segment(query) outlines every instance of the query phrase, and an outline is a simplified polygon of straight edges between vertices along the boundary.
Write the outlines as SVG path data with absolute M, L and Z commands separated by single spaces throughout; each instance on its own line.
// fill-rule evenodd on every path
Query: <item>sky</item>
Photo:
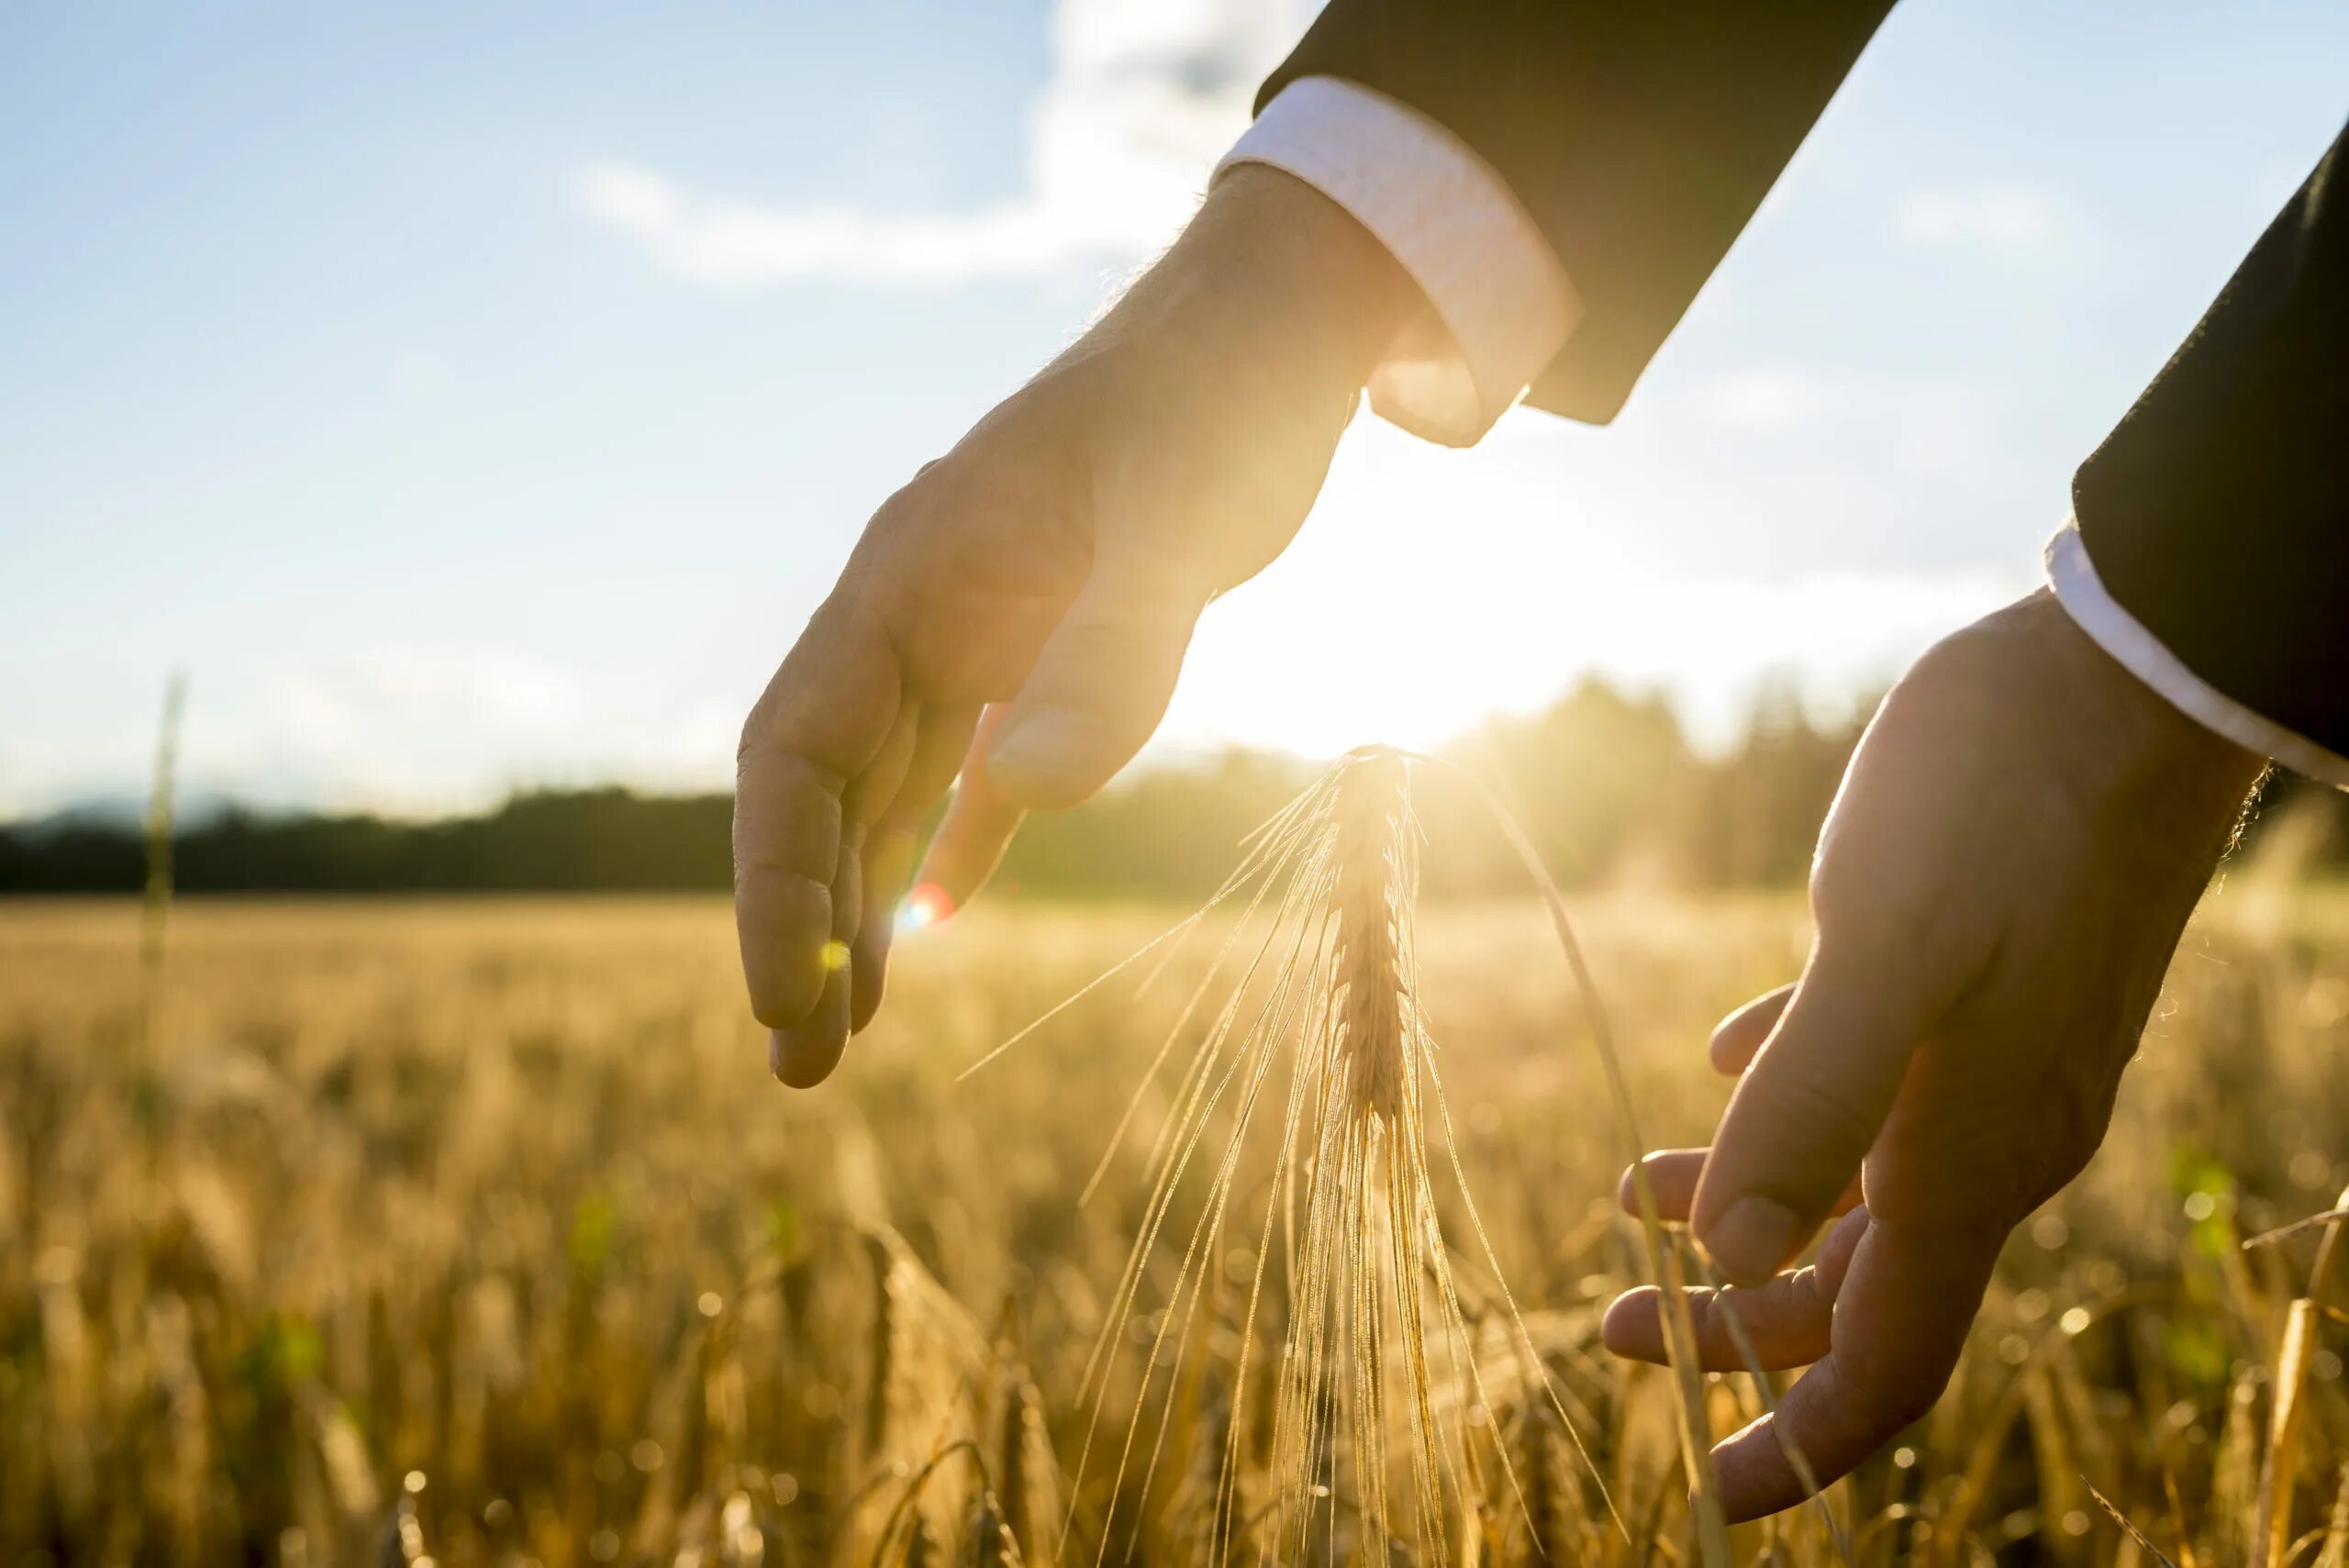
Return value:
M 1179 226 L 1310 6 L 1264 0 L 863 0 L 859 5 L 120 5 L 0 9 L 0 817 L 139 788 L 170 672 L 189 674 L 184 781 L 263 803 L 419 812 L 473 807 L 516 787 L 616 779 L 652 788 L 724 787 L 740 718 L 879 502 L 1068 339 Z M 1672 694 L 1700 740 L 1720 740 L 1759 681 L 1790 672 L 1828 706 L 1880 685 L 1933 639 L 2032 586 L 2076 467 L 2165 357 L 2349 113 L 2349 6 L 2306 4 L 1907 0 L 1887 24 L 1614 425 L 1595 430 L 1520 408 L 1473 451 L 1440 451 L 1364 417 L 1292 552 L 1207 615 L 1163 734 L 1167 751 L 1242 741 L 1322 754 L 1370 740 L 1432 744 L 1489 711 L 1535 709 L 1587 671 Z

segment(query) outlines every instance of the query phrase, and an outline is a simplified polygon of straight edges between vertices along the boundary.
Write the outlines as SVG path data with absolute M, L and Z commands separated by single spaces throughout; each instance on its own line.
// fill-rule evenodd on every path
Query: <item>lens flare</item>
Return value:
M 921 930 L 946 919 L 954 912 L 952 900 L 944 889 L 934 883 L 925 882 L 913 888 L 899 909 L 896 921 L 899 933 L 909 933 Z

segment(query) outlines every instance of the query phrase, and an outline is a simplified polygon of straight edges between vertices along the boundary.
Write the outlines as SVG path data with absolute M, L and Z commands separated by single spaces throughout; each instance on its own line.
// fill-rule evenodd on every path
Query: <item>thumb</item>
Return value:
M 986 778 L 1006 802 L 1023 808 L 1055 809 L 1075 805 L 1095 793 L 1141 750 L 1164 716 L 1195 623 L 1208 596 L 1162 574 L 1138 574 L 1098 567 L 1047 642 L 1020 694 L 1008 706 L 985 758 Z
M 1893 1106 L 1920 1039 L 1943 1006 L 1937 989 L 1915 967 L 1868 944 L 1865 951 L 1822 939 L 1781 1018 L 1742 1079 L 1721 1120 L 1695 1196 L 1691 1218 L 1697 1235 L 1731 1282 L 1747 1285 L 1765 1280 L 1801 1251 L 1853 1182 Z

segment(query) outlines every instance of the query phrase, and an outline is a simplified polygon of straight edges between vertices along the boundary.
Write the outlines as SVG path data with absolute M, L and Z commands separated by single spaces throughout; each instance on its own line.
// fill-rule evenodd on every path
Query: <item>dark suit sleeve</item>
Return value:
M 1542 229 L 1584 305 L 1582 320 L 1529 395 L 1534 405 L 1593 423 L 1609 420 L 1819 116 L 1889 7 L 1890 0 L 1331 0 L 1298 47 L 1263 88 L 1259 108 L 1291 80 L 1316 74 L 1350 79 L 1415 108 L 1462 139 L 1500 174 Z
M 2343 130 L 2157 378 L 2075 477 L 2074 500 L 2083 546 L 2106 592 L 2191 672 L 2236 703 L 2338 755 L 2349 755 L 2349 129 Z

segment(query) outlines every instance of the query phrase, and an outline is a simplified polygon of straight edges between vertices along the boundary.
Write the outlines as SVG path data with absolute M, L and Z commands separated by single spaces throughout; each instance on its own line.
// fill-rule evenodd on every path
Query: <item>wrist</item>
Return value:
M 1133 286 L 1087 338 L 1108 347 L 1140 343 L 1204 366 L 1216 378 L 1241 377 L 1228 391 L 1245 393 L 1251 382 L 1276 394 L 1336 393 L 1350 398 L 1364 385 L 1419 299 L 1415 283 L 1380 241 L 1342 208 L 1302 180 L 1265 165 L 1242 165 L 1225 172 L 1174 245 Z
M 2266 767 L 2266 762 L 2186 713 L 2095 642 L 2052 593 L 2042 589 L 2015 607 L 2029 614 L 2057 667 L 2067 673 L 2060 686 L 2073 693 L 2083 723 L 2116 738 L 2124 782 L 2172 800 L 2191 813 L 2212 809 L 2231 816 Z
M 1340 361 L 1352 386 L 1362 386 L 1420 300 L 1418 285 L 1383 242 L 1343 207 L 1309 183 L 1267 165 L 1241 165 L 1219 179 L 1185 239 L 1203 252 L 1203 270 L 1252 302 L 1273 324 L 1286 323 L 1294 346 L 1313 349 Z

